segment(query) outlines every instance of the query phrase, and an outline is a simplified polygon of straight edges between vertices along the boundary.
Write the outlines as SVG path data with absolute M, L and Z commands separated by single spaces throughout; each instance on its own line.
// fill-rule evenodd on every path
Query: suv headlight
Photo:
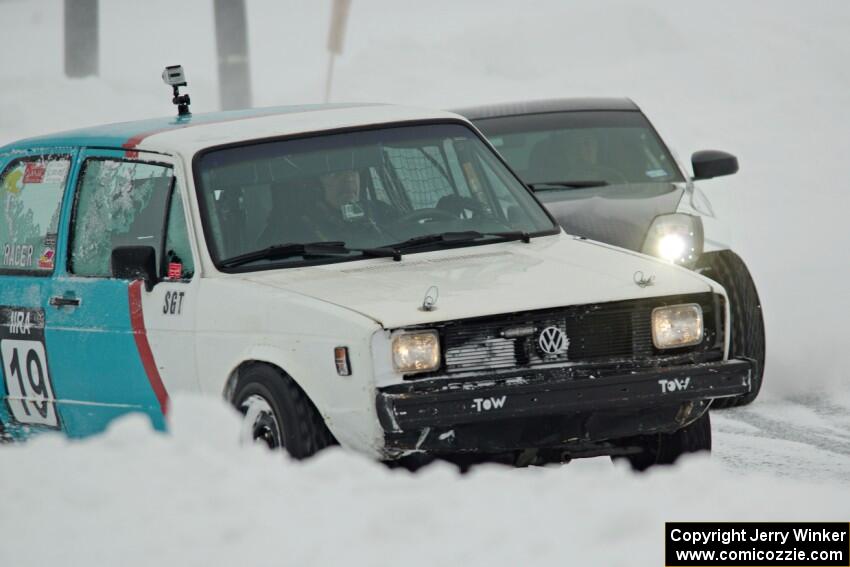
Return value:
M 652 336 L 654 346 L 659 349 L 679 348 L 696 345 L 702 342 L 704 333 L 703 316 L 700 304 L 682 304 L 678 305 L 654 308 L 651 315 L 652 323 Z
M 704 241 L 704 235 L 701 217 L 682 213 L 674 213 L 657 216 L 654 220 L 648 231 L 643 248 L 644 253 L 675 263 L 689 267 L 694 265 L 703 251 Z
M 392 340 L 392 354 L 394 367 L 398 372 L 405 373 L 425 372 L 437 370 L 440 365 L 440 351 L 439 336 L 436 330 L 425 330 L 427 331 L 407 332 L 396 334 Z

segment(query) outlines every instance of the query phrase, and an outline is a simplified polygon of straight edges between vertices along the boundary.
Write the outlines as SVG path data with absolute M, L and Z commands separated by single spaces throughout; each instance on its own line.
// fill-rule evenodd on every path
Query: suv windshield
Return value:
M 582 111 L 523 115 L 478 120 L 475 124 L 481 129 L 521 178 L 536 189 L 569 189 L 617 185 L 680 182 L 684 180 L 678 167 L 650 124 L 639 111 Z
M 501 241 L 514 235 L 553 233 L 559 230 L 536 200 L 471 129 L 456 123 L 387 128 L 235 146 L 202 153 L 196 163 L 196 177 L 205 230 L 213 258 L 220 267 L 244 266 L 249 270 L 290 264 L 319 263 L 374 256 L 377 249 L 402 248 L 406 251 Z

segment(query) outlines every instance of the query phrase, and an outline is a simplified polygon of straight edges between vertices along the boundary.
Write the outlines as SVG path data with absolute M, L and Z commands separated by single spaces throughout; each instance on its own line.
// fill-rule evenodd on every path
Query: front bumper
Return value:
M 481 432 L 481 426 L 528 423 L 530 418 L 564 418 L 572 415 L 580 418 L 570 434 L 587 441 L 676 429 L 685 424 L 676 422 L 695 418 L 690 410 L 683 416 L 680 408 L 689 402 L 705 407 L 708 400 L 745 394 L 749 392 L 755 362 L 743 359 L 664 367 L 614 369 L 579 372 L 568 366 L 508 373 L 493 377 L 480 377 L 464 381 L 445 378 L 387 387 L 377 393 L 377 411 L 389 445 L 399 449 L 417 449 L 421 446 L 409 447 L 410 433 L 440 431 L 446 435 L 455 428 L 472 427 Z M 602 428 L 594 431 L 587 425 L 600 416 L 607 416 L 606 422 L 620 421 L 619 426 Z M 649 424 L 635 418 L 633 425 L 624 423 L 623 419 L 647 414 L 648 410 L 655 410 Z

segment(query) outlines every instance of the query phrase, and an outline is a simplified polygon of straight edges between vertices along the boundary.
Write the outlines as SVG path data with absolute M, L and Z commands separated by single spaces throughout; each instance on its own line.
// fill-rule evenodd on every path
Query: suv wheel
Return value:
M 241 371 L 239 382 L 233 401 L 234 405 L 244 416 L 243 435 L 254 442 L 262 443 L 273 449 L 283 448 L 294 458 L 301 460 L 336 442 L 314 405 L 295 382 L 288 376 L 270 366 L 257 364 Z
M 711 407 L 717 409 L 746 405 L 756 399 L 762 386 L 765 361 L 765 331 L 761 303 L 754 282 L 746 265 L 738 255 L 731 251 L 725 251 L 705 254 L 700 260 L 701 273 L 719 283 L 725 288 L 729 300 L 731 317 L 730 358 L 744 357 L 756 360 L 758 367 L 752 378 L 752 388 L 750 393 L 736 397 L 715 400 Z
M 699 419 L 671 434 L 660 434 L 647 437 L 643 453 L 625 456 L 632 468 L 637 471 L 643 471 L 655 465 L 669 465 L 675 463 L 678 458 L 684 454 L 705 451 L 710 452 L 712 443 L 711 434 L 710 416 L 708 410 Z

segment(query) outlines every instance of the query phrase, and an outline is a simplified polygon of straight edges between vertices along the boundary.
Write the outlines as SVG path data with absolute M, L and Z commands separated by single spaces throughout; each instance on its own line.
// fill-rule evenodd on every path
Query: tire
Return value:
M 643 453 L 625 456 L 632 468 L 637 471 L 644 471 L 655 465 L 672 465 L 684 454 L 700 452 L 711 452 L 712 443 L 710 416 L 708 410 L 699 419 L 671 434 L 660 434 L 647 437 Z
M 762 387 L 766 352 L 765 329 L 761 304 L 755 284 L 745 263 L 736 253 L 727 250 L 703 255 L 699 263 L 702 274 L 712 279 L 724 287 L 729 299 L 731 318 L 730 357 L 744 357 L 756 360 L 758 367 L 752 378 L 752 388 L 750 393 L 736 397 L 715 400 L 712 405 L 712 409 L 719 409 L 747 405 L 756 399 Z
M 285 449 L 294 459 L 303 459 L 311 456 L 328 446 L 336 443 L 320 414 L 307 396 L 291 378 L 274 367 L 262 364 L 254 364 L 240 371 L 239 381 L 232 403 L 245 417 L 242 434 L 250 440 L 264 444 L 273 449 Z

